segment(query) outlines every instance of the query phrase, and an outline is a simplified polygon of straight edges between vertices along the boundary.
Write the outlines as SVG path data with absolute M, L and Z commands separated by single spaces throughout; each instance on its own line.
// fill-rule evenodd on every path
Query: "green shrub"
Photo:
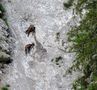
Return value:
M 68 2 L 66 3 L 64 2 L 63 4 L 66 9 L 70 8 L 72 5 L 74 1 L 75 0 L 68 0 Z
M 7 20 L 7 18 L 5 16 L 4 18 L 5 12 L 6 11 L 2 4 L 0 4 L 0 18 L 4 20 L 7 26 L 9 27 Z
M 4 16 L 5 10 L 3 6 L 2 5 L 1 3 L 0 5 L 0 18 L 3 18 Z
M 11 86 L 8 84 L 6 85 L 5 86 L 0 89 L 2 90 L 10 90 L 8 88 Z
M 84 16 L 80 22 L 80 25 L 76 27 L 72 27 L 74 28 L 70 30 L 68 34 L 68 41 L 73 43 L 72 47 L 70 47 L 71 49 L 71 51 L 76 52 L 76 57 L 74 61 L 73 60 L 73 64 L 68 71 L 68 72 L 72 72 L 73 70 L 77 70 L 77 69 L 81 71 L 81 72 L 85 75 L 81 77 L 76 80 L 73 84 L 73 89 L 76 90 L 97 90 L 97 82 L 96 84 L 97 80 L 97 0 L 79 0 L 76 2 L 75 9 L 77 13 L 78 11 L 78 15 L 80 14 L 82 15 L 83 10 L 86 10 L 86 12 Z
M 0 10 L 3 14 L 5 11 L 5 9 L 1 3 L 0 5 Z
M 97 90 L 97 82 L 94 82 L 89 85 L 87 90 Z
M 9 90 L 8 87 L 2 87 L 1 90 Z

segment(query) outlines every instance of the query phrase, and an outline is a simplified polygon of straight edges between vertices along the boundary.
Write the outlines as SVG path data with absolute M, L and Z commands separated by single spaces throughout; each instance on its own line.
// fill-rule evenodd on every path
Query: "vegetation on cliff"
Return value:
M 6 21 L 4 21 L 5 19 L 5 15 L 4 17 L 5 13 L 5 10 L 1 3 L 0 4 L 0 70 L 4 68 L 4 64 L 8 64 L 11 63 L 12 60 L 10 54 L 11 56 L 11 51 L 8 49 L 10 49 L 8 45 L 9 45 L 9 34 L 7 30 L 8 30 L 8 25 L 6 25 Z
M 0 89 L 2 90 L 9 90 L 10 85 L 5 85 L 5 86 Z
M 72 28 L 68 34 L 68 41 L 73 43 L 73 46 L 71 47 L 71 51 L 76 52 L 76 57 L 71 68 L 70 67 L 69 71 L 76 70 L 80 70 L 83 74 L 83 76 L 78 78 L 73 84 L 73 89 L 76 90 L 97 90 L 97 0 L 72 0 L 74 1 L 70 0 L 67 3 L 63 5 L 67 8 L 66 4 L 67 5 L 68 5 L 68 8 L 73 5 L 74 7 L 74 9 L 77 15 L 80 15 L 82 19 L 79 23 L 80 23 L 80 25 Z M 73 3 L 69 5 L 68 3 L 70 3 L 72 3 L 70 2 L 71 1 Z M 84 15 L 83 13 L 84 11 Z
M 5 9 L 1 3 L 0 4 L 0 73 L 1 71 L 0 76 L 1 79 L 2 73 L 4 73 L 4 71 L 3 71 L 7 63 L 8 64 L 12 62 L 11 56 L 11 52 L 10 48 L 9 43 L 11 43 L 11 41 L 9 37 L 10 37 L 10 33 L 8 33 L 8 29 L 9 29 L 6 17 L 5 16 Z M 1 84 L 0 89 L 1 90 L 8 90 L 9 85 L 5 85 L 3 88 Z
M 0 19 L 3 19 L 5 22 L 7 26 L 9 26 L 7 20 L 6 16 L 5 18 L 5 13 L 6 11 L 2 4 L 0 2 Z

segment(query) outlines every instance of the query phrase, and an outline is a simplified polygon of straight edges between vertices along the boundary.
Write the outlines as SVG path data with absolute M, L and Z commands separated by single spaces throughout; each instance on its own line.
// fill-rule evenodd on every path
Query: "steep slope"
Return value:
M 9 66 L 9 71 L 7 75 L 5 75 L 4 82 L 5 83 L 7 83 L 11 85 L 10 89 L 13 90 L 71 90 L 71 86 L 72 82 L 75 78 L 76 77 L 76 73 L 72 74 L 74 75 L 69 75 L 65 77 L 63 77 L 67 68 L 71 65 L 73 56 L 73 54 L 69 53 L 65 53 L 64 50 L 68 44 L 66 42 L 66 33 L 67 33 L 70 26 L 75 24 L 73 20 L 72 19 L 72 10 L 71 10 L 68 12 L 66 12 L 63 8 L 63 1 L 65 0 L 4 0 L 3 2 L 5 6 L 7 11 L 8 21 L 10 28 L 12 31 L 13 35 L 14 35 L 16 40 L 15 45 L 13 58 L 14 60 L 13 64 L 10 68 Z M 30 24 L 34 24 L 36 28 L 36 35 L 34 38 L 31 34 L 28 38 L 24 31 L 29 27 Z M 30 55 L 26 56 L 24 50 L 25 45 L 30 43 L 34 42 L 36 46 L 35 46 L 34 50 L 32 50 Z M 53 62 L 51 61 L 57 59 L 55 58 L 58 57 L 63 57 L 61 58 L 62 60 L 56 65 L 57 64 L 53 61 Z M 59 35 L 58 39 L 57 37 L 56 39 L 56 35 Z M 57 33 L 59 32 L 60 34 Z

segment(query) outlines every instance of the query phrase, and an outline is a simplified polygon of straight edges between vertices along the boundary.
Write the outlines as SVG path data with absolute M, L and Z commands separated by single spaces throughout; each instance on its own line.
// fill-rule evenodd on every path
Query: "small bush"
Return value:
M 4 20 L 7 26 L 9 27 L 7 20 L 7 18 L 5 16 L 4 18 L 5 12 L 6 11 L 2 4 L 0 4 L 0 18 Z
M 0 18 L 3 18 L 4 16 L 5 10 L 3 6 L 2 5 L 1 3 L 0 5 Z
M 5 11 L 5 9 L 1 3 L 0 5 L 0 10 L 3 14 Z
M 4 87 L 0 90 L 8 90 L 8 88 Z
M 1 90 L 9 90 L 8 87 L 2 87 Z
M 6 85 L 5 86 L 0 89 L 2 90 L 10 90 L 8 88 L 11 86 L 8 84 Z
M 70 8 L 72 5 L 74 0 L 68 0 L 68 2 L 66 3 L 64 2 L 63 4 L 66 9 Z

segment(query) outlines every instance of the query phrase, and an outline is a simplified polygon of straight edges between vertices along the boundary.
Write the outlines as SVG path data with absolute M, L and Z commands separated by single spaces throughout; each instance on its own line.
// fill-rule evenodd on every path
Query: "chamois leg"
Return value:
M 25 52 L 26 56 L 28 53 L 28 49 L 26 47 Z

